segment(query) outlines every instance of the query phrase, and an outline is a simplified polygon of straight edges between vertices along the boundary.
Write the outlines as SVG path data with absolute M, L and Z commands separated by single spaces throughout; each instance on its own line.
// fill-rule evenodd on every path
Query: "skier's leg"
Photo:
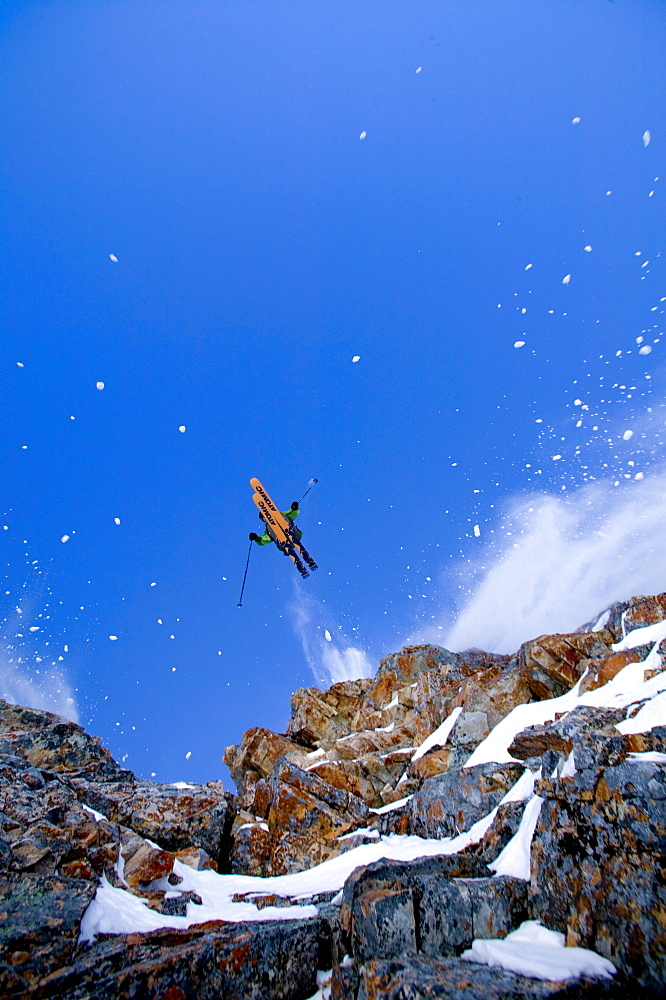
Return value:
M 304 547 L 299 543 L 298 549 L 303 559 L 312 570 L 318 569 L 316 562 L 314 560 Z
M 297 550 L 304 560 L 312 570 L 317 569 L 317 564 L 304 547 L 301 540 L 302 536 L 302 532 L 300 532 L 298 536 L 292 535 L 290 539 L 293 543 L 293 547 Z
M 310 574 L 301 561 L 295 549 L 285 547 L 285 553 L 291 557 L 298 571 L 303 578 L 307 578 Z

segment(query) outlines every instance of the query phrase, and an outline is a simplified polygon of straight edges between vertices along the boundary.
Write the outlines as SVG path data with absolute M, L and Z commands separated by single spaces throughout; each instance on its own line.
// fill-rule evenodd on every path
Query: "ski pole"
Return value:
M 305 492 L 299 501 L 299 506 L 302 501 L 307 495 L 313 487 L 318 481 L 316 477 L 309 480 L 307 488 Z
M 245 585 L 249 564 L 253 543 L 251 540 L 250 543 L 243 579 L 241 591 L 238 604 L 238 607 L 242 607 L 242 602 Z

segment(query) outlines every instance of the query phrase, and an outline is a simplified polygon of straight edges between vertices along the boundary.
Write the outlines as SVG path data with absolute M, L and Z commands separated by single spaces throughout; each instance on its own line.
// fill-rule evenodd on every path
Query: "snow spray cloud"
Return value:
M 79 715 L 73 690 L 60 663 L 46 647 L 52 643 L 45 635 L 43 625 L 33 624 L 43 616 L 33 614 L 30 599 L 26 596 L 4 620 L 0 634 L 0 698 L 11 703 L 52 712 L 78 723 Z
M 540 634 L 571 631 L 590 620 L 610 604 L 637 594 L 654 594 L 666 590 L 666 571 L 662 554 L 666 551 L 666 470 L 637 482 L 632 482 L 619 489 L 598 482 L 565 495 L 541 495 L 523 499 L 513 504 L 502 521 L 505 532 L 501 542 L 490 542 L 485 548 L 483 561 L 471 569 L 462 589 L 471 595 L 448 632 L 432 627 L 418 637 L 457 651 L 474 646 L 501 653 L 513 653 L 521 643 Z
M 32 708 L 46 710 L 66 718 L 74 722 L 78 722 L 79 716 L 73 692 L 62 670 L 52 666 L 38 676 L 23 662 L 21 656 L 18 660 L 4 652 L 0 653 L 0 697 L 10 703 Z
M 295 588 L 295 597 L 291 610 L 295 630 L 300 640 L 308 664 L 318 684 L 327 686 L 336 682 L 372 676 L 374 671 L 364 651 L 350 644 L 343 631 L 332 622 L 330 614 L 321 602 L 317 601 L 310 595 L 305 595 L 296 583 Z

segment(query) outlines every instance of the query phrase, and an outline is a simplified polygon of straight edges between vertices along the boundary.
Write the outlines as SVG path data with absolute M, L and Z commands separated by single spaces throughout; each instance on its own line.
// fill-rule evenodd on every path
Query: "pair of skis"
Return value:
M 292 524 L 275 505 L 261 483 L 257 478 L 251 478 L 250 484 L 254 490 L 253 500 L 259 511 L 268 533 L 276 544 L 292 561 L 303 578 L 307 578 L 309 574 L 308 568 L 313 571 L 317 569 L 317 565 L 303 545 Z

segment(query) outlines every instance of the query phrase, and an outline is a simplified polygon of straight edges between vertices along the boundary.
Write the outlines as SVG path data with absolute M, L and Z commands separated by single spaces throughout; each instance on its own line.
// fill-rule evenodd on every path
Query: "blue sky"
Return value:
M 499 2 L 190 2 L 6 0 L 0 12 L 0 268 L 0 380 L 3 414 L 1 490 L 5 693 L 61 707 L 61 691 L 71 694 L 83 723 L 140 774 L 166 780 L 216 778 L 223 750 L 253 724 L 284 729 L 291 691 L 327 676 L 322 651 L 356 649 L 372 663 L 427 626 L 446 634 L 469 595 L 468 567 L 484 573 L 506 541 L 506 511 L 527 497 L 584 497 L 608 510 L 607 490 L 639 490 L 661 468 L 663 419 L 664 179 L 666 5 L 656 0 L 503 0 Z M 279 504 L 288 505 L 317 476 L 299 522 L 321 569 L 303 584 L 274 549 L 253 551 L 243 607 L 237 605 L 250 531 L 258 526 L 248 479 L 258 475 Z

